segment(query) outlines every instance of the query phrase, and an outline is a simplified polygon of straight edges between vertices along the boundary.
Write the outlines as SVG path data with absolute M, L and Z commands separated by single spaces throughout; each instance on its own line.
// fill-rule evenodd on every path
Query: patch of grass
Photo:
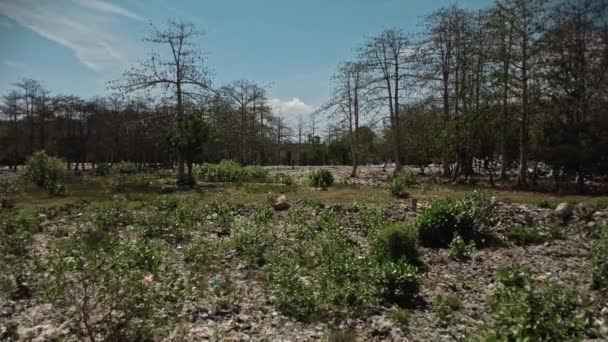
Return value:
M 443 323 L 441 324 L 447 325 L 452 322 L 455 318 L 456 313 L 461 310 L 463 306 L 460 298 L 455 295 L 451 294 L 438 294 L 435 298 L 433 302 L 433 310 L 439 319 Z
M 506 234 L 507 239 L 511 241 L 515 244 L 519 246 L 523 246 L 535 244 L 539 244 L 543 243 L 549 239 L 549 236 L 545 233 L 540 231 L 540 227 L 533 227 L 521 225 L 513 225 Z
M 602 234 L 599 239 L 595 240 L 593 243 L 591 252 L 592 274 L 594 286 L 601 288 L 608 288 L 608 227 L 604 227 Z
M 459 235 L 455 235 L 453 239 L 448 248 L 448 254 L 451 260 L 459 260 L 461 261 L 470 259 L 475 250 L 475 244 L 471 242 L 469 243 L 465 242 Z
M 413 315 L 411 310 L 406 308 L 394 307 L 388 312 L 388 316 L 390 320 L 394 322 L 395 325 L 401 329 L 404 333 L 409 331 L 409 325 Z
M 499 274 L 499 285 L 492 299 L 490 307 L 491 318 L 482 331 L 478 340 L 491 341 L 570 341 L 596 337 L 597 332 L 594 326 L 591 311 L 587 305 L 581 302 L 574 285 L 570 284 L 564 286 L 550 281 L 534 283 L 530 270 L 518 265 L 502 270 Z

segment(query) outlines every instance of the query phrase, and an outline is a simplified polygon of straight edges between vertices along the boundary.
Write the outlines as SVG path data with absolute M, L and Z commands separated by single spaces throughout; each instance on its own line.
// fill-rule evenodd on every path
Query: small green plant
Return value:
M 448 199 L 435 202 L 428 208 L 425 209 L 416 219 L 415 225 L 416 225 L 422 245 L 428 247 L 442 248 L 448 246 L 452 240 L 455 234 L 460 235 L 466 242 L 473 240 L 482 244 L 485 238 L 488 234 L 488 228 L 492 225 L 493 221 L 494 208 L 487 196 L 474 192 L 460 200 L 454 200 Z
M 381 262 L 386 261 L 395 261 L 404 260 L 409 263 L 414 264 L 421 264 L 418 246 L 418 239 L 417 232 L 414 227 L 405 225 L 398 223 L 384 222 L 381 228 L 380 227 L 372 240 L 371 246 L 372 252 Z
M 252 180 L 263 181 L 268 177 L 268 170 L 263 167 L 259 165 L 250 165 L 243 168 L 244 178 L 248 180 Z
M 422 281 L 420 276 L 416 267 L 409 264 L 402 260 L 394 262 L 386 262 L 379 264 L 379 270 L 378 279 L 380 286 L 383 290 L 383 294 L 385 301 L 402 305 L 411 303 L 414 298 L 418 295 Z
M 406 198 L 410 196 L 406 190 L 413 187 L 417 184 L 415 176 L 411 173 L 407 172 L 402 172 L 392 178 L 389 189 L 391 193 L 394 197 L 401 198 Z
M 539 244 L 544 242 L 548 240 L 547 234 L 541 232 L 539 227 L 531 227 L 520 225 L 513 225 L 506 234 L 507 238 L 511 241 L 517 245 L 522 246 L 534 244 Z
M 47 155 L 45 151 L 38 151 L 33 154 L 27 159 L 25 167 L 24 177 L 39 187 L 44 189 L 51 195 L 59 195 L 65 193 L 66 189 L 64 183 L 68 172 L 66 164 L 63 160 L 53 157 Z
M 389 311 L 388 316 L 390 320 L 394 322 L 396 326 L 397 326 L 404 332 L 409 332 L 409 326 L 412 316 L 412 311 L 406 308 L 394 307 Z
M 538 202 L 537 205 L 539 208 L 550 209 L 555 207 L 552 203 L 547 200 L 542 200 Z
M 111 166 L 109 170 L 111 174 L 126 174 L 131 175 L 139 173 L 143 171 L 141 167 L 138 164 L 130 162 L 126 162 L 122 161 L 124 162 L 117 163 Z M 103 171 L 104 167 L 102 167 Z
M 317 188 L 326 189 L 334 184 L 334 179 L 333 175 L 329 170 L 325 169 L 319 169 L 312 172 L 309 176 L 309 182 L 310 186 Z
M 48 277 L 45 282 L 44 294 L 59 307 L 75 308 L 80 324 L 76 325 L 81 335 L 86 336 L 92 341 L 99 340 L 142 340 L 160 336 L 171 331 L 173 324 L 181 312 L 185 299 L 195 288 L 188 277 L 188 273 L 180 271 L 178 259 L 171 249 L 159 241 L 137 240 L 120 240 L 116 230 L 94 227 L 83 227 L 73 236 L 61 242 L 52 252 L 46 267 Z
M 471 258 L 475 250 L 475 244 L 471 242 L 469 243 L 465 242 L 460 235 L 456 234 L 453 239 L 449 246 L 448 254 L 451 260 L 467 260 Z
M 499 271 L 499 286 L 491 301 L 490 309 L 492 318 L 482 331 L 480 339 L 487 341 L 564 341 L 581 340 L 587 337 L 594 337 L 595 333 L 591 312 L 580 300 L 573 285 L 559 285 L 551 281 L 547 281 L 537 284 L 533 281 L 530 270 L 518 265 Z
M 433 302 L 433 310 L 441 322 L 446 325 L 453 321 L 457 312 L 461 310 L 463 306 L 460 298 L 454 295 L 450 294 L 443 295 L 439 294 L 435 298 Z
M 0 212 L 4 211 L 2 210 L 13 208 L 15 205 L 15 196 L 19 190 L 19 187 L 17 181 L 12 179 L 0 179 Z
M 0 262 L 3 266 L 3 269 L 0 273 L 0 298 L 6 296 L 13 299 L 21 299 L 30 297 L 32 294 L 32 282 L 34 279 L 33 272 L 35 265 L 35 260 L 32 246 L 34 235 L 37 232 L 39 220 L 38 215 L 34 212 L 20 210 L 18 211 L 8 211 L 4 213 L 0 213 Z
M 244 167 L 232 160 L 223 160 L 218 164 L 204 164 L 196 168 L 195 173 L 198 179 L 203 182 L 236 182 L 234 183 L 250 181 L 265 181 L 268 175 L 268 170 L 258 165 L 252 165 Z
M 111 168 L 110 164 L 106 163 L 99 163 L 95 165 L 95 175 L 98 176 L 105 176 L 109 174 L 111 170 Z
M 608 288 L 608 227 L 604 227 L 602 234 L 598 239 L 594 241 L 592 246 L 591 253 L 592 274 L 594 286 L 601 288 Z
M 295 182 L 292 176 L 289 175 L 284 173 L 277 173 L 275 176 L 275 182 L 282 184 L 286 186 L 291 186 L 295 184 Z

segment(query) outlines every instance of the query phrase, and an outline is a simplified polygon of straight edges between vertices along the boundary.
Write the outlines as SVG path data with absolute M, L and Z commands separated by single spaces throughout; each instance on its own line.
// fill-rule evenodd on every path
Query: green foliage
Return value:
M 268 290 L 274 299 L 274 305 L 282 312 L 302 320 L 310 320 L 326 318 L 331 313 L 347 316 L 365 316 L 380 299 L 376 281 L 374 263 L 366 257 L 361 252 L 349 239 L 345 232 L 340 229 L 340 222 L 331 214 L 324 214 L 310 225 L 306 224 L 291 228 L 300 233 L 289 245 L 275 248 L 270 254 L 265 269 Z
M 256 180 L 257 181 L 262 181 L 266 179 L 268 174 L 268 170 L 258 165 L 255 165 L 243 167 L 237 162 L 230 160 L 223 160 L 218 164 L 204 164 L 196 168 L 195 173 L 199 181 L 206 182 L 243 182 Z
M 109 187 L 111 191 L 119 193 L 126 192 L 130 190 L 140 190 L 149 188 L 152 184 L 153 177 L 149 174 L 145 173 L 141 173 L 115 172 L 117 173 L 112 172 L 108 178 L 107 182 Z
M 395 325 L 399 327 L 403 332 L 407 332 L 409 330 L 409 326 L 412 316 L 412 311 L 406 308 L 394 307 L 389 311 L 388 315 L 389 319 L 395 323 Z
M 309 178 L 309 182 L 310 186 L 317 188 L 326 189 L 334 184 L 334 179 L 333 175 L 329 170 L 325 169 L 319 169 L 310 173 Z
M 461 301 L 459 297 L 455 295 L 451 294 L 441 295 L 443 294 L 438 294 L 435 298 L 433 302 L 433 310 L 442 323 L 446 325 L 454 320 L 456 312 L 460 311 L 463 306 Z
M 39 187 L 45 189 L 50 195 L 59 195 L 65 193 L 66 188 L 63 183 L 67 176 L 67 171 L 66 163 L 61 159 L 53 157 L 47 155 L 45 151 L 38 151 L 33 154 L 27 159 L 25 167 L 24 177 Z
M 531 227 L 520 225 L 513 225 L 506 234 L 507 238 L 511 241 L 517 245 L 522 246 L 534 244 L 539 244 L 544 242 L 548 240 L 548 235 L 540 231 L 540 227 Z
M 412 264 L 421 264 L 418 248 L 418 239 L 417 232 L 414 227 L 405 225 L 398 223 L 384 222 L 382 228 L 380 228 L 373 238 L 371 244 L 372 254 L 376 256 L 381 262 L 386 261 L 395 261 L 403 260 Z
M 92 208 L 94 222 L 100 227 L 107 229 L 113 229 L 127 226 L 134 222 L 134 217 L 132 211 L 127 208 L 128 203 L 124 199 L 118 198 L 110 202 L 103 203 Z
M 106 163 L 99 163 L 95 165 L 95 175 L 98 176 L 105 176 L 111 173 L 111 168 L 110 164 Z
M 15 204 L 15 196 L 19 190 L 19 187 L 17 181 L 12 179 L 0 179 L 0 212 L 4 211 L 2 210 L 13 208 Z
M 81 324 L 76 325 L 82 336 L 105 340 L 138 340 L 147 339 L 168 333 L 181 312 L 185 299 L 194 288 L 187 273 L 180 270 L 178 259 L 172 250 L 161 241 L 130 239 L 120 238 L 121 230 L 95 227 L 82 227 L 75 235 L 63 241 L 52 251 L 46 268 L 48 277 L 44 294 L 58 306 L 78 308 L 78 318 Z
M 295 182 L 292 176 L 289 175 L 284 173 L 277 173 L 275 176 L 275 182 L 282 184 L 286 186 L 291 186 L 296 183 Z
M 465 242 L 460 235 L 456 234 L 453 239 L 449 246 L 448 254 L 451 260 L 466 260 L 470 259 L 475 250 L 475 243 L 469 243 Z
M 109 170 L 111 174 L 124 174 L 131 175 L 139 173 L 143 171 L 143 170 L 140 165 L 132 162 L 124 162 L 124 161 L 115 164 L 111 166 L 110 170 Z
M 599 239 L 594 241 L 592 247 L 590 254 L 591 256 L 592 270 L 593 282 L 596 287 L 601 288 L 608 288 L 608 227 L 604 227 L 602 234 Z
M 499 276 L 499 285 L 490 305 L 492 319 L 486 326 L 482 333 L 483 339 L 487 341 L 564 341 L 581 340 L 594 334 L 591 312 L 580 301 L 573 285 L 561 286 L 551 281 L 535 284 L 532 278 L 530 270 L 518 265 L 500 271 Z
M 407 172 L 402 172 L 392 178 L 389 188 L 392 196 L 399 198 L 407 198 L 409 195 L 406 189 L 414 187 L 417 183 L 416 179 L 413 173 Z
M 417 296 L 421 286 L 422 279 L 416 267 L 409 264 L 402 260 L 394 262 L 384 262 L 379 265 L 378 281 L 383 292 L 384 299 L 389 303 L 408 304 Z
M 33 276 L 33 269 L 35 265 L 35 260 L 32 246 L 34 235 L 37 231 L 38 227 L 39 219 L 35 212 L 25 211 L 8 211 L 4 213 L 0 213 L 0 264 L 4 266 L 0 274 L 0 298 L 6 296 L 16 299 L 26 298 L 31 296 Z
M 246 180 L 252 180 L 265 181 L 268 176 L 268 170 L 263 167 L 259 165 L 248 165 L 243 168 L 243 172 Z
M 239 230 L 228 243 L 228 245 L 233 247 L 237 254 L 244 257 L 252 266 L 263 266 L 266 262 L 266 256 L 267 254 L 275 244 L 276 238 L 268 222 L 261 222 L 251 226 L 246 226 Z
M 454 200 L 448 199 L 435 202 L 418 216 L 415 224 L 418 230 L 421 243 L 427 247 L 447 247 L 450 243 L 456 234 L 460 235 L 464 241 L 476 240 L 478 242 L 482 242 L 487 233 L 488 226 L 492 225 L 494 209 L 489 200 L 483 194 L 474 193 L 459 200 Z

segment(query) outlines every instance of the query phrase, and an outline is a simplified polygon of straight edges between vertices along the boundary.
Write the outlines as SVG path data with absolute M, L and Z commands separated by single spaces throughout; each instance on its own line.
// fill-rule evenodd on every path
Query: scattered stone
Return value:
M 277 199 L 277 201 L 273 204 L 273 208 L 277 211 L 282 211 L 286 210 L 290 208 L 290 204 L 288 203 L 285 195 L 280 195 Z
M 572 215 L 572 207 L 569 203 L 565 202 L 563 202 L 558 205 L 554 211 L 555 215 L 556 215 L 561 219 L 566 222 Z
M 594 211 L 583 203 L 579 203 L 575 205 L 574 210 L 574 215 L 580 219 L 585 220 L 589 220 L 591 219 Z

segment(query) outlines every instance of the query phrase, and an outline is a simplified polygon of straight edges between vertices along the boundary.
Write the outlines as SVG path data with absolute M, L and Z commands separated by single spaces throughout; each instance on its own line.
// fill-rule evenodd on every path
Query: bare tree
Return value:
M 248 164 L 247 151 L 247 147 L 248 137 L 255 124 L 257 114 L 258 110 L 267 107 L 266 102 L 267 98 L 265 89 L 252 82 L 245 80 L 239 80 L 221 88 L 221 93 L 227 98 L 229 102 L 234 103 L 236 111 L 239 113 L 239 125 L 238 129 L 239 139 L 239 158 L 241 163 Z M 259 120 L 263 121 L 263 115 Z M 260 112 L 262 116 L 264 111 Z
M 512 28 L 513 57 L 512 62 L 515 71 L 513 76 L 519 83 L 518 90 L 521 101 L 519 146 L 520 151 L 519 160 L 519 169 L 517 181 L 518 186 L 527 187 L 529 137 L 530 107 L 530 82 L 538 71 L 543 59 L 539 58 L 541 51 L 541 42 L 546 12 L 546 6 L 547 0 L 502 0 L 497 3 L 498 9 Z
M 193 89 L 204 90 L 210 90 L 210 75 L 205 65 L 203 56 L 196 44 L 196 39 L 201 35 L 193 24 L 180 21 L 170 21 L 165 29 L 160 29 L 153 25 L 150 37 L 143 40 L 169 49 L 169 57 L 165 59 L 158 53 L 152 53 L 148 59 L 133 67 L 122 75 L 124 79 L 111 84 L 114 89 L 127 92 L 160 88 L 175 95 L 176 109 L 175 121 L 180 122 L 186 120 L 184 105 L 185 97 L 193 95 Z M 193 183 L 193 179 L 185 175 L 184 149 L 178 146 L 177 150 L 178 160 L 178 185 L 189 185 Z
M 400 142 L 400 121 L 399 114 L 401 102 L 404 93 L 402 92 L 405 82 L 405 78 L 412 75 L 407 74 L 408 68 L 408 64 L 412 62 L 411 55 L 413 46 L 410 38 L 400 30 L 396 29 L 390 29 L 384 31 L 378 35 L 369 39 L 364 45 L 361 51 L 361 56 L 363 61 L 370 70 L 374 72 L 374 78 L 372 87 L 378 91 L 378 99 L 384 101 L 388 106 L 388 110 L 391 133 L 393 157 L 395 164 L 394 174 L 401 170 Z

